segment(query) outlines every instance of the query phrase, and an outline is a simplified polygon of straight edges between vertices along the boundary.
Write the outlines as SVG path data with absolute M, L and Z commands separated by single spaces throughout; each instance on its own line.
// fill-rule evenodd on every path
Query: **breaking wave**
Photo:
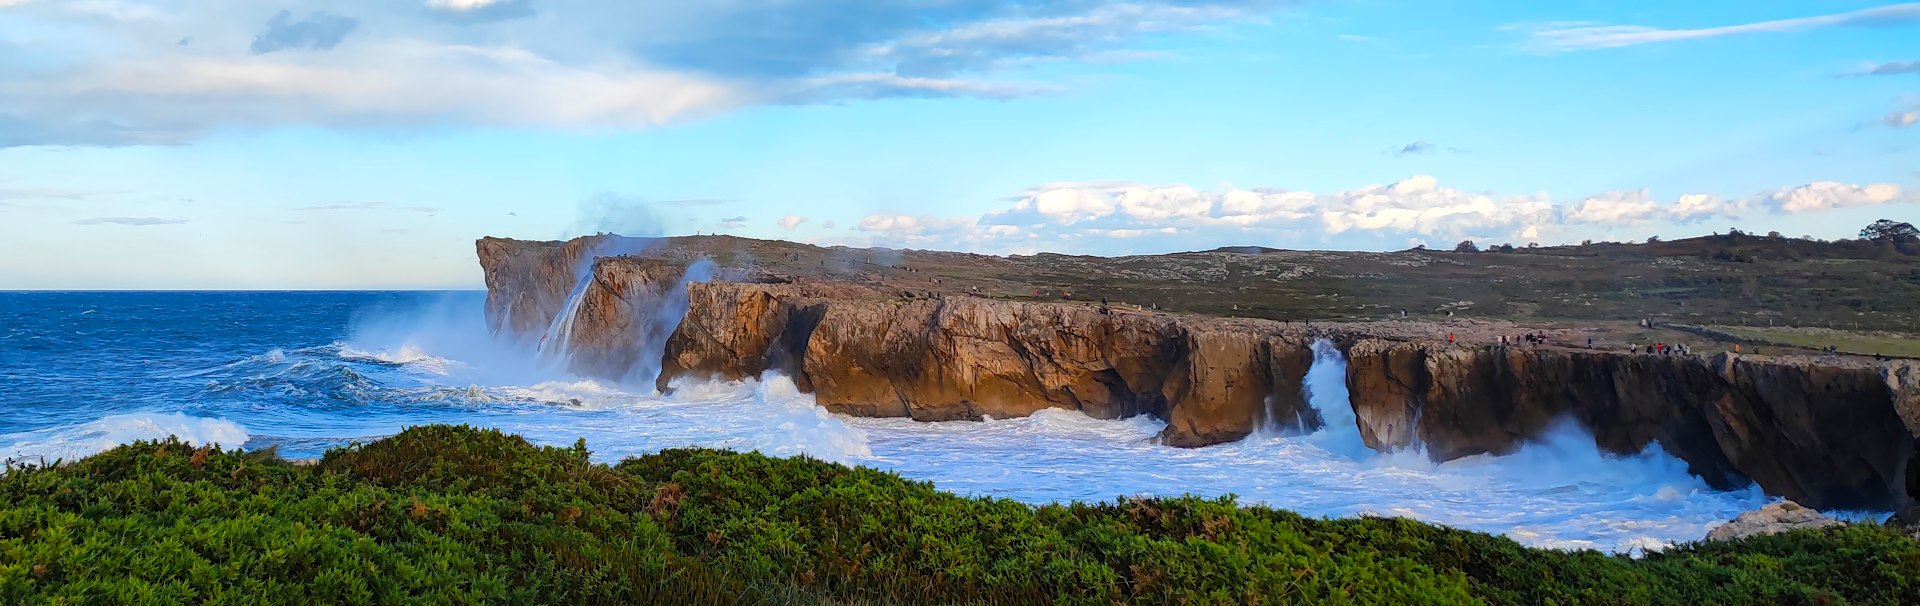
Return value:
M 1192 449 L 1165 447 L 1155 439 L 1165 423 L 1148 417 L 1101 421 L 1076 412 L 1048 409 L 1024 418 L 938 423 L 830 415 L 784 376 L 737 382 L 677 381 L 669 394 L 656 393 L 652 385 L 580 378 L 538 363 L 535 344 L 489 333 L 474 294 L 383 307 L 332 321 L 325 330 L 295 324 L 273 337 L 229 343 L 187 364 L 173 351 L 155 359 L 151 376 L 137 383 L 114 373 L 79 378 L 124 383 L 96 399 L 118 398 L 134 403 L 105 417 L 54 420 L 51 427 L 0 435 L 0 455 L 20 460 L 80 457 L 132 441 L 177 435 L 190 442 L 252 448 L 276 446 L 285 457 L 313 457 L 330 448 L 394 434 L 411 425 L 454 422 L 496 428 L 543 444 L 568 445 L 584 437 L 597 460 L 608 462 L 671 448 L 698 447 L 752 450 L 776 456 L 800 455 L 885 469 L 962 494 L 1002 497 L 1033 503 L 1107 500 L 1126 495 L 1224 495 L 1316 516 L 1397 515 L 1506 535 L 1529 545 L 1634 552 L 1701 538 L 1708 528 L 1767 501 L 1757 490 L 1715 491 L 1686 472 L 1685 464 L 1657 450 L 1629 457 L 1605 456 L 1578 427 L 1568 423 L 1507 457 L 1479 456 L 1435 465 L 1416 449 L 1380 455 L 1363 446 L 1355 426 L 1338 348 L 1319 346 L 1305 382 L 1307 399 L 1327 424 L 1312 433 L 1266 433 L 1235 443 Z M 255 318 L 223 319 L 207 331 L 226 339 L 236 325 L 278 328 L 285 308 L 267 307 Z
M 141 413 L 108 416 L 85 424 L 12 434 L 0 439 L 0 457 L 10 462 L 39 464 L 81 458 L 119 446 L 145 440 L 162 440 L 172 435 L 193 446 L 214 445 L 228 449 L 237 448 L 248 441 L 249 433 L 239 424 L 223 418 L 201 418 L 183 414 Z

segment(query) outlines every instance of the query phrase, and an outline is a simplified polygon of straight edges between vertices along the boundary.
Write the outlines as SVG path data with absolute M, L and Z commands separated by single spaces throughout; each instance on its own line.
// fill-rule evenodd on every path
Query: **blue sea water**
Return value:
M 1148 418 L 1105 421 L 1053 409 L 1022 419 L 943 423 L 845 417 L 826 413 L 782 376 L 735 383 L 683 382 L 667 397 L 645 387 L 571 377 L 562 362 L 541 357 L 536 343 L 488 334 L 480 315 L 483 292 L 0 292 L 0 458 L 31 462 L 80 457 L 121 444 L 173 435 L 192 442 L 253 449 L 275 446 L 284 457 L 314 457 L 333 447 L 378 438 L 421 423 L 467 423 L 521 434 L 539 443 L 567 444 L 584 437 L 598 459 L 610 461 L 671 447 L 702 446 L 816 457 L 889 469 L 954 491 L 1042 502 L 1172 494 L 1237 495 L 1241 499 L 1323 516 L 1391 515 L 1501 533 L 1533 545 L 1632 552 L 1699 538 L 1711 527 L 1768 500 L 1756 490 L 1714 491 L 1686 473 L 1684 464 L 1657 451 L 1631 457 L 1605 457 L 1579 429 L 1569 427 L 1515 454 L 1431 464 L 1419 453 L 1376 454 L 1359 446 L 1343 384 L 1344 361 L 1331 351 L 1308 375 L 1313 404 L 1341 423 L 1311 435 L 1259 435 L 1240 442 L 1200 449 L 1173 449 L 1151 441 L 1163 424 Z

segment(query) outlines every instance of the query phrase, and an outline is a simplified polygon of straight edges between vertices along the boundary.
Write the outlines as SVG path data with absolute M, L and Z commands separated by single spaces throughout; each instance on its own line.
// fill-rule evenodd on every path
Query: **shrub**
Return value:
M 308 466 L 171 442 L 133 444 L 55 468 L 16 468 L 0 477 L 0 603 L 527 604 L 626 603 L 851 603 L 1521 604 L 1920 603 L 1920 545 L 1897 530 L 1868 523 L 1725 543 L 1687 545 L 1643 558 L 1525 548 L 1509 539 L 1396 518 L 1316 519 L 1223 498 L 1121 499 L 1106 503 L 1031 506 L 1002 499 L 960 497 L 886 472 L 816 461 L 707 450 L 669 450 L 608 466 L 588 462 L 586 447 L 547 448 L 486 429 L 417 427 L 383 440 L 331 452 L 317 465 Z

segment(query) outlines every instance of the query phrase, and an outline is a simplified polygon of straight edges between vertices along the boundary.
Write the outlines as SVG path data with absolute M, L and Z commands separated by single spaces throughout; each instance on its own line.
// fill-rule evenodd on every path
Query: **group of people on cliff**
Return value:
M 1543 331 L 1528 333 L 1521 337 L 1509 337 L 1505 335 L 1498 336 L 1500 346 L 1517 345 L 1523 341 L 1533 346 L 1537 347 L 1548 342 L 1548 335 Z
M 1661 342 L 1646 344 L 1643 348 L 1634 344 L 1629 346 L 1629 352 L 1641 352 L 1651 355 L 1692 355 L 1690 347 L 1684 344 L 1673 344 Z

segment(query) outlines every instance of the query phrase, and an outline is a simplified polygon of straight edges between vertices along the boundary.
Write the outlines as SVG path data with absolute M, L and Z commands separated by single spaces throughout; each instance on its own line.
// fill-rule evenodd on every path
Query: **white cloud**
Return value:
M 1566 205 L 1555 204 L 1546 194 L 1512 196 L 1450 188 L 1433 176 L 1417 175 L 1399 181 L 1326 194 L 1271 188 L 1204 190 L 1185 185 L 1160 186 L 1119 182 L 1058 183 L 1039 186 L 1008 199 L 1008 207 L 983 214 L 978 220 L 895 214 L 868 215 L 856 229 L 865 236 L 842 241 L 849 244 L 898 245 L 1005 253 L 1040 249 L 1083 252 L 1160 252 L 1252 244 L 1314 248 L 1331 236 L 1390 246 L 1471 239 L 1487 241 L 1537 242 L 1559 238 L 1573 242 L 1618 227 L 1689 223 L 1720 218 L 1741 218 L 1750 209 L 1782 213 L 1798 213 L 1900 200 L 1898 188 L 1886 184 L 1859 186 L 1822 182 L 1747 197 L 1727 198 L 1705 193 L 1688 193 L 1665 202 L 1646 189 L 1603 192 Z M 1314 237 L 1321 242 L 1300 243 Z
M 1550 222 L 1553 208 L 1547 196 L 1518 196 L 1496 199 L 1486 194 L 1472 193 L 1441 186 L 1433 176 L 1415 176 L 1390 185 L 1374 185 L 1320 198 L 1317 203 L 1325 230 L 1336 234 L 1351 230 L 1408 232 L 1430 235 L 1458 236 L 1471 234 L 1524 233 L 1530 228 Z
M 0 124 L 11 114 L 24 126 L 0 133 L 0 146 L 77 142 L 117 144 L 162 143 L 194 137 L 222 125 L 263 126 L 292 123 L 346 126 L 377 124 L 450 123 L 564 128 L 653 126 L 719 111 L 744 103 L 743 93 L 726 84 L 685 75 L 620 65 L 588 69 L 559 63 L 516 48 L 439 45 L 408 41 L 355 44 L 324 53 L 304 53 L 286 58 L 174 56 L 125 59 L 78 72 L 32 79 L 0 78 Z
M 1621 47 L 1653 43 L 1707 38 L 1756 33 L 1797 31 L 1840 26 L 1879 26 L 1920 22 L 1920 3 L 1901 3 L 1842 13 L 1693 29 L 1670 29 L 1638 25 L 1598 25 L 1582 24 L 1563 26 L 1550 26 L 1533 31 L 1528 46 L 1533 49 L 1547 52 Z
M 1859 185 L 1828 181 L 1820 181 L 1801 186 L 1781 190 L 1766 197 L 1762 202 L 1770 208 L 1783 213 L 1799 213 L 1821 211 L 1840 208 L 1875 205 L 1893 202 L 1900 197 L 1900 188 L 1896 185 L 1887 183 Z
M 1883 119 L 1883 123 L 1890 127 L 1897 128 L 1902 128 L 1920 124 L 1920 112 L 1900 112 L 1896 111 L 1888 114 Z
M 1621 224 L 1645 221 L 1653 218 L 1658 210 L 1657 206 L 1651 201 L 1648 191 L 1643 189 L 1625 192 L 1609 192 L 1587 198 L 1567 212 L 1568 219 L 1575 222 L 1605 224 Z
M 1101 190 L 1075 187 L 1059 187 L 1035 192 L 1014 205 L 1011 215 L 1037 215 L 1053 222 L 1068 224 L 1104 217 L 1115 214 L 1118 204 Z
M 778 226 L 782 229 L 788 231 L 794 231 L 801 225 L 808 221 L 807 217 L 791 214 L 785 216 L 778 220 Z
M 900 235 L 916 235 L 932 233 L 951 233 L 965 230 L 974 225 L 975 221 L 962 218 L 934 218 L 901 214 L 876 214 L 863 217 L 857 226 L 858 230 L 868 232 L 879 232 Z
M 1638 224 L 1653 221 L 1671 221 L 1679 223 L 1689 223 L 1716 217 L 1735 217 L 1741 206 L 1708 194 L 1684 194 L 1671 204 L 1660 204 L 1647 189 L 1627 191 L 1612 191 L 1589 197 L 1562 212 L 1566 223 L 1615 226 Z
M 1128 216 L 1145 221 L 1206 217 L 1213 210 L 1214 202 L 1201 192 L 1185 185 L 1165 188 L 1128 190 L 1119 196 L 1119 205 Z
M 84 225 L 114 225 L 138 227 L 183 224 L 188 222 L 184 219 L 151 217 L 96 217 L 74 221 L 75 224 Z
M 634 129 L 698 118 L 749 106 L 902 97 L 1005 98 L 1061 92 L 1061 83 L 1017 81 L 1001 76 L 1036 60 L 1121 60 L 1146 35 L 1256 19 L 1274 6 L 1270 0 L 1101 0 L 1038 4 L 942 0 L 929 3 L 821 3 L 761 0 L 703 3 L 652 1 L 606 3 L 595 0 L 427 0 L 415 4 L 374 0 L 287 0 L 268 6 L 249 0 L 203 0 L 164 3 L 117 0 L 50 2 L 0 1 L 7 46 L 34 49 L 29 61 L 0 61 L 0 146 L 185 143 L 215 129 L 309 125 L 332 127 L 502 126 L 560 129 Z
M 1720 216 L 1736 216 L 1742 208 L 1740 204 L 1723 200 L 1708 194 L 1687 194 L 1681 196 L 1666 212 L 1667 216 L 1676 222 L 1688 223 Z
M 498 4 L 503 0 L 427 0 L 426 5 L 432 8 L 455 11 L 470 11 Z

